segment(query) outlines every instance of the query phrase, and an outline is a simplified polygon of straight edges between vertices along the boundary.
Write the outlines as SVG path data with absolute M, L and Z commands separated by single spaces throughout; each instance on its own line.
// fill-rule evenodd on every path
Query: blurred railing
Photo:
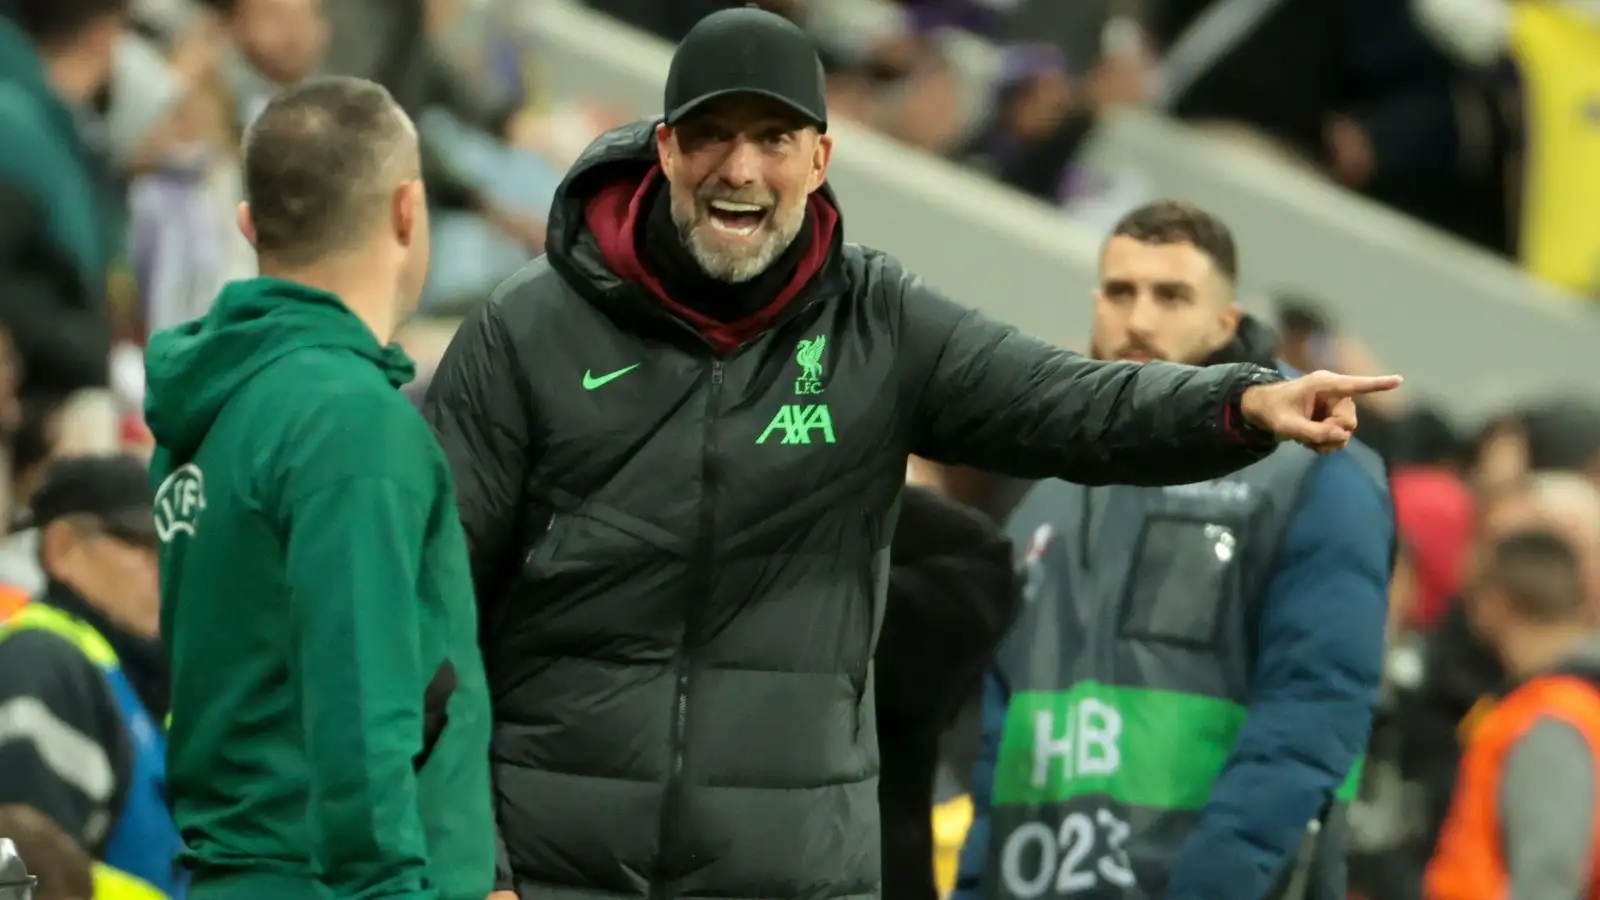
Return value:
M 1104 171 L 1136 168 L 1154 192 L 1193 200 L 1224 215 L 1237 230 L 1243 247 L 1246 295 L 1290 285 L 1337 302 L 1340 321 L 1361 335 L 1386 362 L 1407 374 L 1413 395 L 1433 397 L 1460 415 L 1477 416 L 1526 391 L 1600 384 L 1600 318 L 1578 300 L 1564 297 L 1490 257 L 1289 167 L 1244 157 L 1175 123 L 1136 113 L 1116 118 L 1096 140 L 1090 160 Z M 848 239 L 884 248 L 950 295 L 1044 338 L 1078 346 L 1088 333 L 1099 231 L 970 173 L 844 121 L 830 127 L 838 142 L 829 181 L 842 199 Z M 581 96 L 646 115 L 658 114 L 671 47 L 567 0 L 540 0 L 525 7 L 525 23 L 536 43 L 537 80 L 553 96 Z

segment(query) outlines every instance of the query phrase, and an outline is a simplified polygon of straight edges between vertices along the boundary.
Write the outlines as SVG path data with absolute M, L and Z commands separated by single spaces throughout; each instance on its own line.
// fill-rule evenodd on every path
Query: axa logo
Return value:
M 155 497 L 155 525 L 159 539 L 164 543 L 169 543 L 179 534 L 194 535 L 200 517 L 206 507 L 203 473 L 198 466 L 191 463 L 177 468 L 163 480 L 157 489 Z
M 763 445 L 775 433 L 781 433 L 782 437 L 778 444 L 812 444 L 815 432 L 821 443 L 832 444 L 836 443 L 832 419 L 827 404 L 784 404 L 754 443 Z
M 812 444 L 814 435 L 820 443 L 835 444 L 836 440 L 829 406 L 821 403 L 790 403 L 781 406 L 755 443 L 764 445 L 774 433 L 782 433 L 781 444 Z M 802 371 L 794 384 L 795 395 L 803 397 L 822 394 L 824 390 L 822 375 L 822 360 L 827 341 L 825 335 L 820 334 L 798 343 L 794 359 Z

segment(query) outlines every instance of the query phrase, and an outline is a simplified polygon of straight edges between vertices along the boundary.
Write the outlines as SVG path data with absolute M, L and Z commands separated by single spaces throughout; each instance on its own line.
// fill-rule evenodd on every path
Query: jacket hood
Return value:
M 1277 369 L 1281 368 L 1276 359 L 1278 336 L 1274 329 L 1250 314 L 1243 314 L 1240 319 L 1233 339 L 1217 351 L 1206 361 L 1207 365 L 1238 363 L 1250 363 L 1267 368 Z
M 207 316 L 151 336 L 146 352 L 146 421 L 153 435 L 175 464 L 191 458 L 226 402 L 255 375 L 291 351 L 315 347 L 339 347 L 373 362 L 397 388 L 414 377 L 414 363 L 397 347 L 383 347 L 363 322 L 334 295 L 294 283 L 270 278 L 259 278 L 226 284 Z
M 589 224 L 589 208 L 592 201 L 619 182 L 644 183 L 658 164 L 655 135 L 656 118 L 635 121 L 603 133 L 583 151 L 557 189 L 547 224 L 547 255 L 554 267 L 582 287 L 605 293 L 627 280 L 610 267 Z M 832 220 L 827 229 L 835 246 L 842 238 L 837 201 L 830 187 L 825 183 L 813 197 L 812 207 L 824 206 Z

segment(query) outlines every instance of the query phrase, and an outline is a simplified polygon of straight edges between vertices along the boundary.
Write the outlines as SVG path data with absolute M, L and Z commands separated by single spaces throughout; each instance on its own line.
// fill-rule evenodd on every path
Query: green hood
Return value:
M 312 347 L 339 347 L 373 362 L 397 388 L 414 377 L 414 364 L 397 346 L 385 347 L 335 295 L 270 277 L 227 283 L 205 317 L 152 335 L 146 348 L 146 421 L 169 464 L 180 464 L 191 458 L 229 398 L 259 372 L 289 352 Z

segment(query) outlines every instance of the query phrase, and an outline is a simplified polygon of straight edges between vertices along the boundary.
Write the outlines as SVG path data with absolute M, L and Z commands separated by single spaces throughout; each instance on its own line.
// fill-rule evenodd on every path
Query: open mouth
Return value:
M 764 222 L 768 214 L 768 209 L 761 205 L 724 200 L 711 200 L 709 204 L 709 220 L 713 228 L 722 233 L 733 236 L 742 237 L 754 234 Z

